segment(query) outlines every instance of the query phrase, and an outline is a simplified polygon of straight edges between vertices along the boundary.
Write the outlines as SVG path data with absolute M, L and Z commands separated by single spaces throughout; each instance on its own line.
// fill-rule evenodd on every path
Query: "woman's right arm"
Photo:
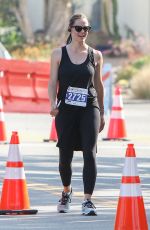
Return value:
M 58 75 L 58 70 L 61 58 L 61 48 L 56 48 L 58 49 L 54 49 L 51 56 L 51 63 L 50 67 L 51 71 L 50 72 L 50 76 L 48 84 L 48 93 L 51 106 L 50 113 L 52 116 L 56 116 L 58 112 L 58 110 L 56 106 L 56 99 L 57 91 Z

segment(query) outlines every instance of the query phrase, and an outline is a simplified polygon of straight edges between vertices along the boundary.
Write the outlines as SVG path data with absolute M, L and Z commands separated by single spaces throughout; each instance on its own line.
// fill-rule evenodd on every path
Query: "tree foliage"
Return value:
M 21 30 L 26 42 L 30 43 L 34 43 L 34 35 L 32 30 L 31 23 L 28 16 L 27 4 L 27 0 L 6 0 L 0 0 L 0 11 L 3 17 L 4 27 L 6 23 L 8 27 L 9 26 L 16 26 Z
M 32 26 L 28 13 L 28 8 L 27 4 L 28 0 L 0 0 L 0 14 L 1 18 L 0 22 L 0 26 L 14 26 L 21 31 L 27 43 L 33 44 L 35 42 L 36 38 L 36 33 L 33 32 Z M 71 1 L 69 0 L 58 0 L 60 1 L 52 0 L 43 0 L 44 2 L 44 7 L 43 11 L 44 23 L 43 34 L 44 32 L 43 39 L 44 39 L 48 41 L 52 39 L 57 39 L 61 37 L 64 32 L 64 25 L 70 16 L 71 8 Z M 36 11 L 35 13 L 35 18 L 36 16 Z
M 17 4 L 17 1 L 15 0 L 0 0 L 0 26 L 14 26 L 14 23 L 17 27 L 18 26 L 18 22 L 14 14 L 11 10 L 11 7 Z

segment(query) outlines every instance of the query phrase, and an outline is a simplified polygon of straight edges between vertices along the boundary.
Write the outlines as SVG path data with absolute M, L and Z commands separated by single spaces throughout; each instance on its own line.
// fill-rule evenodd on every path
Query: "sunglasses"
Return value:
M 90 26 L 85 26 L 81 27 L 83 26 L 79 26 L 75 25 L 77 26 L 72 26 L 72 28 L 75 28 L 76 32 L 81 32 L 83 30 L 85 32 L 89 32 L 91 28 Z

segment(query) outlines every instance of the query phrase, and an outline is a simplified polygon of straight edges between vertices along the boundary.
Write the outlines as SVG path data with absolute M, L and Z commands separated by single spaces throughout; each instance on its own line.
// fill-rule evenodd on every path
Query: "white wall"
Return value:
M 144 35 L 144 36 L 149 38 L 150 40 L 150 0 L 118 0 L 118 22 L 120 30 L 121 35 L 125 36 L 125 32 L 124 25 L 127 25 L 139 34 Z
M 42 0 L 28 0 L 28 5 L 29 17 L 31 20 L 33 31 L 34 31 L 38 30 L 43 29 L 44 25 L 44 16 L 43 18 L 44 10 L 44 1 Z

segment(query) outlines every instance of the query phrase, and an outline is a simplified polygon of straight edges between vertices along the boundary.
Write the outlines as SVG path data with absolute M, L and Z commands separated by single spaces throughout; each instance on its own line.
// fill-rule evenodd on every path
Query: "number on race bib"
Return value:
M 66 94 L 65 103 L 68 104 L 78 106 L 86 107 L 87 101 L 88 90 L 83 88 L 72 87 L 68 87 Z
M 77 97 L 77 101 L 80 101 L 81 95 L 82 94 L 78 94 Z

